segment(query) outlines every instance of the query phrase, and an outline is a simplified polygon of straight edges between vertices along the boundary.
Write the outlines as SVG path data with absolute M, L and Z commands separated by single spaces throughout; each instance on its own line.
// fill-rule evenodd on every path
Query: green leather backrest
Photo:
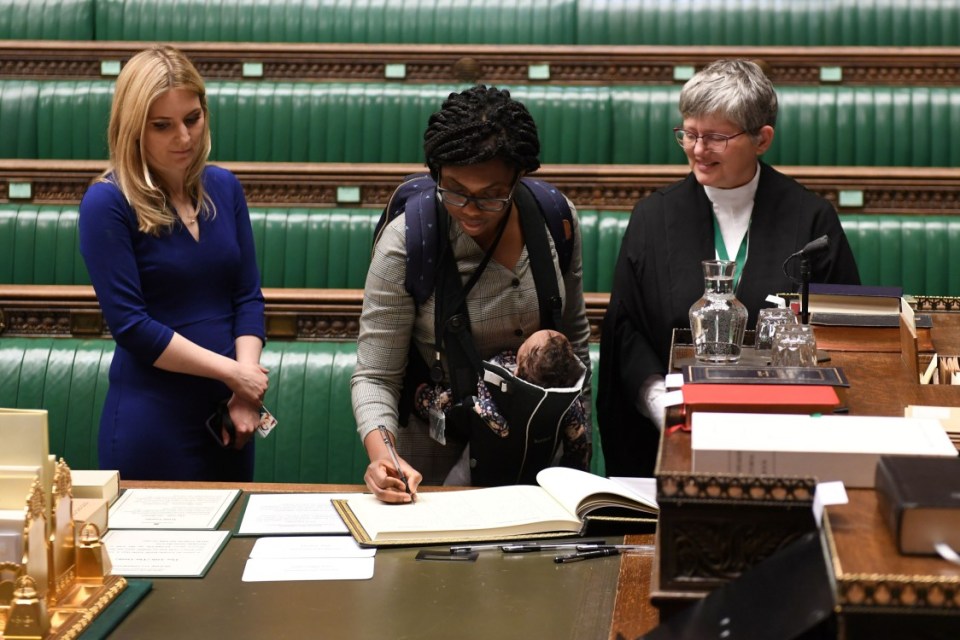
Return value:
M 213 142 L 212 161 L 310 162 L 422 162 L 422 134 L 429 117 L 456 86 L 343 83 L 212 82 L 208 84 Z M 840 166 L 960 166 L 960 88 L 828 86 L 806 87 L 789 86 L 778 89 L 781 110 L 775 140 L 765 157 L 770 164 Z M 525 102 L 536 120 L 542 144 L 541 161 L 550 164 L 672 164 L 686 161 L 670 130 L 680 122 L 677 107 L 679 85 L 626 87 L 558 86 L 520 86 L 512 89 L 513 95 Z M 109 81 L 42 81 L 0 80 L 0 153 L 1 157 L 94 159 L 106 157 L 105 135 L 112 85 Z
M 251 217 L 263 287 L 312 288 L 363 288 L 370 261 L 375 226 L 381 214 L 380 209 L 251 209 Z
M 576 0 L 462 0 L 456 3 L 445 0 L 287 0 L 282 1 L 220 0 L 96 0 L 96 34 L 100 40 L 289 42 L 548 44 L 575 43 L 575 24 Z
M 40 205 L 0 203 L 0 283 L 9 284 L 91 284 L 78 248 L 77 229 L 78 205 Z
M 0 39 L 87 40 L 94 40 L 94 0 L 0 0 Z
M 68 464 L 77 469 L 97 468 L 97 436 L 100 417 L 108 385 L 108 371 L 114 348 L 112 340 L 87 340 L 44 338 L 0 338 L 0 407 L 15 408 L 46 409 L 48 413 L 50 452 L 66 459 Z
M 218 0 L 0 0 L 0 38 L 80 39 L 166 41 L 436 43 L 469 44 L 578 44 L 848 46 L 955 46 L 960 44 L 960 11 L 953 0 L 795 0 L 786 4 L 781 0 L 699 0 L 694 3 L 663 0 L 462 0 L 456 3 L 445 0 L 284 0 L 280 1 Z
M 860 46 L 955 46 L 960 44 L 960 6 L 951 0 L 870 0 L 710 0 L 682 1 L 660 0 L 577 0 L 577 43 L 585 44 L 695 45 Z
M 363 288 L 369 263 L 374 229 L 381 213 L 379 209 L 313 208 L 253 208 L 250 213 L 263 287 L 272 288 Z M 865 284 L 900 286 L 907 292 L 919 295 L 960 295 L 960 268 L 951 265 L 950 255 L 960 249 L 960 216 L 903 216 L 843 214 L 841 218 Z M 77 248 L 76 232 L 77 206 L 0 204 L 0 284 L 89 284 L 89 278 Z M 579 211 L 582 235 L 584 291 L 607 293 L 612 285 L 614 268 L 631 212 L 583 209 Z
M 361 483 L 368 459 L 356 431 L 351 402 L 350 381 L 356 362 L 356 343 L 338 342 L 297 342 L 269 341 L 260 360 L 270 371 L 270 385 L 263 402 L 278 419 L 278 426 L 267 439 L 256 439 L 255 481 L 264 482 Z M 108 373 L 114 347 L 113 340 L 84 340 L 57 338 L 0 338 L 0 407 L 46 409 L 48 413 L 51 452 L 64 459 L 74 469 L 97 468 L 97 432 L 108 384 Z M 602 474 L 602 456 L 597 439 L 593 469 Z M 590 345 L 595 380 L 597 376 L 598 344 Z
M 841 215 L 841 221 L 856 258 L 863 284 L 883 286 L 901 286 L 906 293 L 935 295 L 960 296 L 960 256 L 960 246 L 960 217 L 942 216 L 905 216 Z
M 278 418 L 278 426 L 269 438 L 257 441 L 255 480 L 259 481 L 348 483 L 361 481 L 367 457 L 357 435 L 351 409 L 349 380 L 355 366 L 355 343 L 270 341 L 264 350 L 262 361 L 270 370 L 270 387 L 263 402 Z M 0 338 L 0 407 L 47 409 L 48 415 L 51 453 L 64 457 L 72 468 L 97 468 L 97 432 L 108 383 L 108 372 L 115 344 L 112 340 L 84 340 L 57 338 Z

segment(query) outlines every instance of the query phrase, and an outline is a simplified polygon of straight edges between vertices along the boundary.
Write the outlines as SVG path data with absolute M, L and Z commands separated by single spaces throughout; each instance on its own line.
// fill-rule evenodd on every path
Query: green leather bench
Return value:
M 620 3 L 607 0 L 577 0 L 577 43 L 612 45 L 626 44 L 720 46 L 747 45 L 808 46 L 954 46 L 960 44 L 960 7 L 953 1 L 919 0 L 904 2 L 897 0 L 795 0 L 698 0 L 694 2 L 663 0 L 628 0 Z
M 0 39 L 91 40 L 95 38 L 94 27 L 94 0 L 0 0 Z
M 429 117 L 456 86 L 368 83 L 247 82 L 209 82 L 213 147 L 211 157 L 216 161 L 287 162 L 422 162 L 422 131 Z M 787 86 L 778 88 L 781 105 L 778 134 L 765 159 L 772 164 L 824 166 L 960 166 L 960 87 Z M 513 94 L 527 104 L 539 125 L 543 162 L 550 164 L 674 164 L 686 161 L 670 130 L 681 121 L 676 109 L 679 85 L 647 85 L 639 86 L 517 86 Z M 105 159 L 105 134 L 113 83 L 106 80 L 84 81 L 0 80 L 0 158 Z
M 701 0 L 695 3 L 664 0 L 551 0 L 451 2 L 447 0 L 290 0 L 254 3 L 248 0 L 87 0 L 0 0 L 0 38 L 38 38 L 167 41 L 307 42 L 498 44 L 572 44 L 847 46 L 955 46 L 960 44 L 960 10 L 952 0 L 916 0 L 908 3 L 897 0 L 796 0 L 787 6 L 780 0 Z
M 360 483 L 367 464 L 367 456 L 357 435 L 351 406 L 349 381 L 355 365 L 356 344 L 340 342 L 295 342 L 269 341 L 261 360 L 270 370 L 270 386 L 263 401 L 280 423 L 268 439 L 257 440 L 255 480 L 264 482 Z M 47 409 L 48 413 L 51 452 L 66 459 L 73 469 L 97 468 L 97 430 L 108 383 L 108 371 L 114 348 L 113 340 L 81 340 L 69 338 L 0 338 L 0 407 Z M 602 474 L 603 462 L 598 439 L 595 441 L 593 470 Z M 596 373 L 598 345 L 591 345 L 591 356 Z
M 369 262 L 374 227 L 380 215 L 379 209 L 279 208 L 252 208 L 251 217 L 263 287 L 274 288 L 363 288 Z M 960 295 L 960 269 L 954 256 L 960 247 L 960 216 L 925 216 L 841 215 L 841 219 L 854 252 L 865 284 L 902 286 L 905 292 L 920 295 Z M 76 232 L 77 206 L 0 204 L 0 284 L 89 284 L 89 278 L 77 248 Z M 623 211 L 601 211 L 584 209 L 579 212 L 583 237 L 584 290 L 590 292 L 609 292 L 615 263 L 631 212 Z

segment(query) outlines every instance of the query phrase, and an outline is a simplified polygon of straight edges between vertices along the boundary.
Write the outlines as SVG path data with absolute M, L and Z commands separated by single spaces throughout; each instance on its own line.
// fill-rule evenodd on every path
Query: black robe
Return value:
M 659 430 L 637 410 L 639 388 L 650 375 L 667 373 L 673 328 L 689 327 L 688 310 L 705 292 L 701 261 L 715 258 L 713 209 L 704 189 L 692 173 L 685 179 L 655 193 L 636 204 L 623 240 L 615 272 L 610 302 L 602 326 L 597 403 L 598 421 L 607 475 L 652 476 L 659 442 Z M 811 282 L 859 284 L 860 280 L 854 257 L 832 204 L 767 165 L 760 163 L 760 174 L 749 231 L 748 255 L 736 296 L 749 309 L 748 328 L 754 328 L 759 309 L 770 305 L 764 301 L 768 294 L 798 291 L 798 286 L 782 273 L 783 260 L 812 240 L 826 234 L 830 239 L 829 249 L 811 257 Z M 792 276 L 799 278 L 799 261 L 794 259 L 788 267 Z

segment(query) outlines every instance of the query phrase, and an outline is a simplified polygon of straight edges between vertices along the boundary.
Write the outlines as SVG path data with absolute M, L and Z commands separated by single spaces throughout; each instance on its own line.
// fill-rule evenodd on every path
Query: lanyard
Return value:
M 741 275 L 746 261 L 749 241 L 749 224 L 747 230 L 741 242 L 737 254 L 733 282 L 733 290 L 737 291 Z M 730 261 L 720 229 L 719 224 L 715 217 L 714 232 L 715 249 L 719 260 Z

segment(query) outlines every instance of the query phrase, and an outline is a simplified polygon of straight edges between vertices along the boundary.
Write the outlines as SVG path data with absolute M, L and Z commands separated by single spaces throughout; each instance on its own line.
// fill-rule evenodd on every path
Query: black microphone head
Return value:
M 829 238 L 826 234 L 811 241 L 804 246 L 799 253 L 802 255 L 810 255 L 824 250 L 829 247 Z

